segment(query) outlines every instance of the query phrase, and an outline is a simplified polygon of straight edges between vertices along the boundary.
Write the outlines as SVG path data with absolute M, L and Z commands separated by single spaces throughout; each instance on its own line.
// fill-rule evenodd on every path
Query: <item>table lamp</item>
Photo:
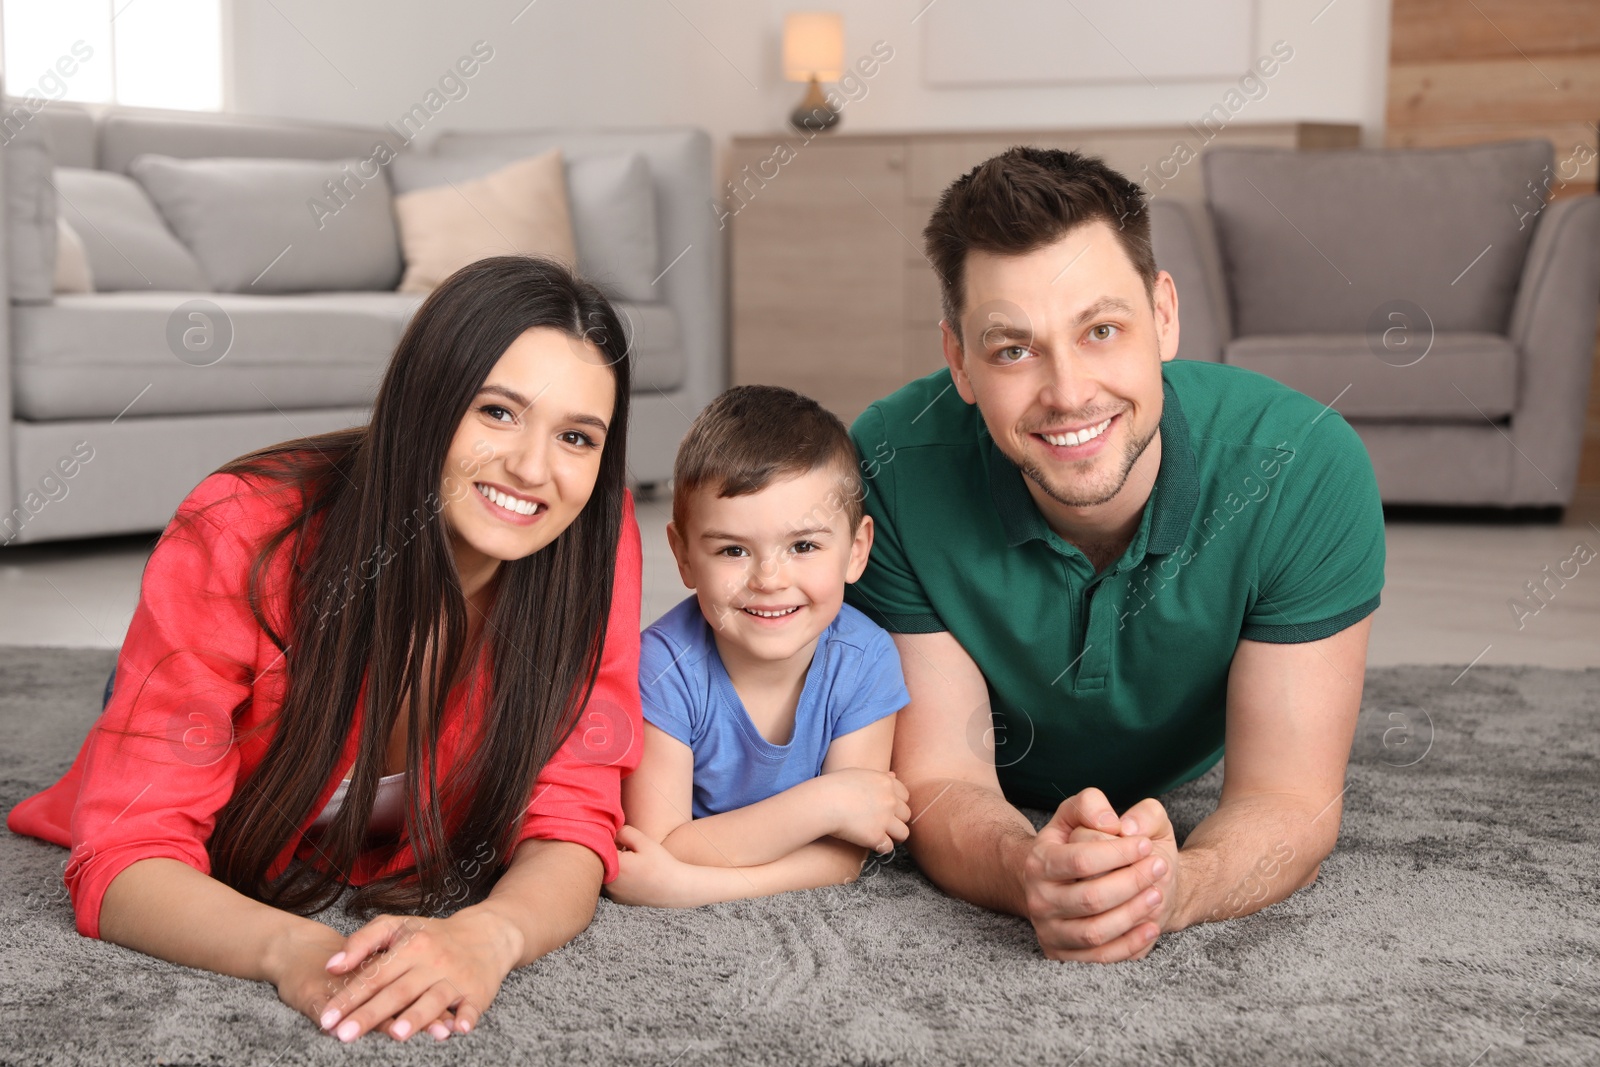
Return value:
M 790 124 L 801 131 L 819 131 L 828 129 L 839 123 L 839 113 L 829 106 L 821 90 L 820 83 L 836 81 L 842 76 L 844 50 L 842 16 L 835 12 L 790 12 L 785 15 L 783 42 L 783 62 L 786 81 L 809 82 L 806 95 L 789 117 Z

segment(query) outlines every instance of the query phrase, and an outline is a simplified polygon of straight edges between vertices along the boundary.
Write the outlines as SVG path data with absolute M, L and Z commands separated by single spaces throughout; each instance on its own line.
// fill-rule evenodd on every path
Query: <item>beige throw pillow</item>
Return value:
M 93 281 L 85 247 L 78 233 L 65 218 L 57 215 L 57 249 L 53 287 L 54 293 L 88 293 L 93 291 Z
M 505 166 L 480 178 L 398 195 L 393 199 L 406 266 L 398 291 L 427 293 L 462 266 L 490 256 L 523 253 L 547 255 L 575 267 L 576 254 L 561 151 L 557 149 Z

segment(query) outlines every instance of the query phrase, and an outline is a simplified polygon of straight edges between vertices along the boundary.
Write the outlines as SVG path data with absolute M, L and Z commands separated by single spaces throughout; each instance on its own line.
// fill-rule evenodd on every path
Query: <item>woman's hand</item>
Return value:
M 694 871 L 690 866 L 679 860 L 663 845 L 632 825 L 624 825 L 615 837 L 619 848 L 619 874 L 604 886 L 604 893 L 621 904 L 663 907 L 677 907 L 690 906 L 687 894 Z
M 342 988 L 326 1004 L 318 1023 L 347 1043 L 370 1030 L 381 1029 L 402 1042 L 424 1027 L 437 1039 L 469 1031 L 489 1006 L 521 953 L 521 934 L 489 911 L 467 907 L 446 919 L 381 915 L 339 943 L 322 960 L 327 975 L 343 980 Z
M 909 791 L 893 772 L 857 767 L 848 767 L 825 773 L 815 781 L 828 787 L 837 824 L 832 832 L 833 836 L 881 854 L 892 853 L 896 842 L 904 842 L 909 834 Z
M 332 955 L 344 950 L 346 942 L 344 935 L 320 922 L 306 920 L 280 940 L 268 963 L 268 969 L 282 1002 L 318 1022 L 335 998 L 348 986 L 365 980 L 361 974 L 334 974 L 325 966 Z M 446 1010 L 429 1025 L 429 1031 L 441 1040 L 449 1036 L 455 1025 L 454 1014 Z

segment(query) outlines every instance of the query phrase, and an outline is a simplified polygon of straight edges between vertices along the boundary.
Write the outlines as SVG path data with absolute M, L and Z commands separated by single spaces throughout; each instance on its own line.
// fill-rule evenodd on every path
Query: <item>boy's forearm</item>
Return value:
M 692 866 L 689 882 L 678 905 L 688 907 L 763 896 L 789 891 L 849 883 L 858 877 L 868 849 L 831 837 L 825 837 L 804 846 L 777 860 L 753 866 L 739 867 Z
M 835 831 L 833 807 L 827 802 L 828 784 L 824 777 L 812 778 L 758 803 L 679 825 L 662 842 L 677 859 L 696 866 L 728 868 L 757 866 L 782 859 Z

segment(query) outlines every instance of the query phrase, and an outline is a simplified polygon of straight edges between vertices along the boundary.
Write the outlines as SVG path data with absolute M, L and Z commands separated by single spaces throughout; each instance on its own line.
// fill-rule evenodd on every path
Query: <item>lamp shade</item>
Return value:
M 785 15 L 783 43 L 783 62 L 786 81 L 807 82 L 814 77 L 820 82 L 835 82 L 842 76 L 844 56 L 842 16 L 835 12 L 790 12 Z

